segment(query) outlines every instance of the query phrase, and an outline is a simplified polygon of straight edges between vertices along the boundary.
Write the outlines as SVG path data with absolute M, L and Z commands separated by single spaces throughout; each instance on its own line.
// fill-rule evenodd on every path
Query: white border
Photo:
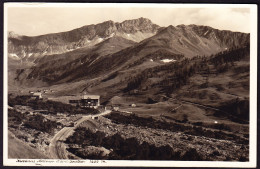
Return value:
M 225 167 L 252 168 L 256 167 L 257 158 L 256 154 L 257 146 L 257 89 L 257 20 L 257 5 L 251 4 L 157 4 L 138 4 L 134 3 L 130 4 L 106 3 L 99 4 L 95 3 L 12 3 L 4 3 L 4 78 L 3 115 L 3 129 L 4 137 L 3 162 L 4 166 L 128 166 L 151 167 Z M 40 8 L 49 7 L 68 7 L 87 8 L 85 7 L 94 8 L 110 7 L 113 8 L 127 8 L 131 7 L 154 8 L 232 8 L 250 8 L 251 19 L 250 21 L 251 25 L 250 38 L 250 131 L 249 162 L 225 162 L 213 161 L 209 162 L 201 161 L 137 161 L 101 160 L 97 160 L 96 163 L 92 163 L 96 160 L 46 160 L 32 159 L 33 162 L 17 162 L 17 159 L 8 159 L 8 138 L 7 115 L 8 103 L 7 105 L 8 91 L 8 79 L 7 44 L 8 46 L 7 37 L 7 20 L 8 8 L 12 7 L 42 7 Z
M 257 25 L 257 7 L 255 4 L 250 10 L 251 19 L 250 22 L 250 73 L 250 89 L 249 87 L 250 93 L 250 123 L 249 144 L 250 148 L 249 155 L 249 161 L 253 163 L 254 162 L 256 168 L 257 156 L 257 58 L 258 60 L 257 41 Z
M 28 3 L 22 2 L 24 3 L 10 2 L 6 2 L 4 6 L 7 7 L 38 7 L 42 8 L 47 7 L 65 8 L 63 7 L 71 8 L 75 7 L 80 8 L 118 8 L 118 7 L 123 8 L 129 8 L 133 7 L 138 8 L 250 8 L 254 6 L 257 10 L 257 6 L 253 4 L 179 4 L 156 3 L 140 3 L 142 4 L 136 3 L 43 3 L 45 2 L 39 3 Z
M 8 64 L 7 57 L 8 59 L 7 51 L 8 53 L 7 46 L 8 46 L 7 33 L 8 29 L 7 28 L 7 11 L 8 9 L 6 4 L 4 4 L 4 50 L 3 63 L 4 69 L 3 84 L 4 82 L 3 99 L 3 165 L 8 165 L 8 126 L 8 102 L 8 77 L 7 79 L 8 73 Z M 10 166 L 10 163 L 9 164 Z

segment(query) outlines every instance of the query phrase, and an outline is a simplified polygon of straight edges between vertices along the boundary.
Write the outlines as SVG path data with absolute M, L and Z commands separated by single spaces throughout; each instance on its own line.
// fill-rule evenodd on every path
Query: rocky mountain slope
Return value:
M 181 25 L 176 27 L 170 26 L 161 30 L 155 35 L 138 43 L 134 43 L 121 37 L 116 36 L 108 39 L 103 42 L 96 45 L 92 48 L 77 50 L 60 55 L 53 55 L 44 57 L 40 59 L 36 60 L 36 65 L 32 67 L 27 76 L 27 79 L 35 79 L 44 81 L 48 83 L 53 84 L 62 82 L 75 81 L 86 78 L 87 79 L 105 75 L 105 74 L 119 70 L 126 70 L 130 68 L 133 68 L 147 61 L 174 61 L 186 57 L 190 58 L 198 55 L 203 56 L 208 56 L 219 52 L 241 47 L 250 42 L 249 41 L 249 34 L 227 31 L 222 31 L 204 26 L 189 25 L 187 26 Z M 81 51 L 80 55 L 77 54 Z
M 203 55 L 207 56 L 218 52 L 227 50 L 232 48 L 244 46 L 245 44 L 249 43 L 249 34 L 242 33 L 238 32 L 234 32 L 222 30 L 218 30 L 207 26 L 189 25 L 179 25 L 175 27 L 174 26 L 170 26 L 164 29 L 159 32 L 153 37 L 149 39 L 145 42 L 147 47 L 154 47 L 154 46 L 162 48 L 170 48 L 174 53 L 179 54 L 183 54 L 187 57 L 192 57 L 196 55 Z
M 108 55 L 133 45 L 135 42 L 123 38 L 118 36 L 114 36 L 98 44 L 97 44 L 90 48 L 88 47 L 77 49 L 73 51 L 61 54 L 47 55 L 40 58 L 36 59 L 31 67 L 26 66 L 20 67 L 18 66 L 16 70 L 12 69 L 14 71 L 9 70 L 9 74 L 15 77 L 15 83 L 27 85 L 39 85 L 39 83 L 35 84 L 35 82 L 41 81 L 50 82 L 57 82 L 62 79 L 66 78 L 66 74 L 68 74 L 73 70 L 79 67 L 83 68 L 93 63 L 97 60 L 101 60 Z M 13 61 L 9 59 L 9 66 L 14 65 Z M 72 74 L 68 76 L 72 76 Z
M 8 42 L 8 49 L 9 57 L 17 60 L 21 59 L 24 61 L 32 61 L 45 55 L 58 54 L 68 52 L 83 47 L 92 46 L 116 35 L 130 40 L 138 42 L 146 38 L 150 37 L 156 33 L 160 27 L 158 25 L 154 24 L 148 19 L 142 18 L 138 18 L 140 19 L 129 20 L 119 23 L 111 21 L 107 21 L 99 24 L 83 26 L 83 27 L 66 32 L 56 33 L 38 36 L 31 37 L 27 36 L 19 36 L 12 32 L 9 33 Z
M 104 22 L 100 24 L 87 26 L 67 32 L 31 37 L 18 36 L 13 33 L 9 33 L 9 57 L 9 65 L 13 68 L 9 70 L 10 82 L 17 85 L 24 85 L 29 87 L 41 85 L 47 86 L 95 78 L 99 78 L 103 79 L 119 72 L 127 76 L 132 75 L 134 76 L 133 72 L 137 71 L 141 72 L 145 70 L 153 67 L 166 65 L 170 62 L 180 61 L 184 58 L 192 58 L 196 56 L 206 56 L 243 47 L 249 43 L 251 35 L 244 33 L 219 30 L 206 26 L 188 25 L 169 26 L 165 28 L 161 28 L 145 18 L 140 18 L 133 20 L 128 20 L 121 23 L 115 23 L 111 21 Z M 47 44 L 53 46 L 48 48 L 47 53 L 40 51 L 36 44 Z M 92 41 L 96 38 L 102 38 L 102 41 L 92 43 L 90 47 L 85 43 L 81 44 L 83 37 L 89 41 Z M 64 47 L 68 51 L 60 54 L 51 54 L 55 46 L 60 49 Z M 25 57 L 21 59 L 21 53 L 26 47 L 27 53 Z M 74 44 L 73 49 L 67 47 L 68 44 Z M 27 54 L 33 52 L 31 56 Z M 35 57 L 37 52 L 39 57 Z M 61 49 L 60 52 L 65 52 Z M 18 53 L 14 54 L 16 50 Z

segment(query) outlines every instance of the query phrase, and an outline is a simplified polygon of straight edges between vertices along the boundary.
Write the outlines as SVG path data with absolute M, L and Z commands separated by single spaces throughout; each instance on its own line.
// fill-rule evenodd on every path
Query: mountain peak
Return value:
M 171 25 L 170 25 L 167 27 L 162 28 L 159 30 L 159 34 L 170 33 L 170 34 L 177 30 L 176 27 L 175 27 Z
M 106 21 L 105 21 L 101 23 L 100 24 L 102 25 L 106 24 L 104 25 L 113 25 L 114 23 L 114 21 L 110 20 Z M 98 25 L 99 25 L 99 24 L 98 24 Z
M 150 19 L 141 17 L 135 20 L 139 20 L 141 22 L 153 23 L 152 22 Z
M 152 23 L 152 21 L 146 18 L 141 17 L 141 18 L 129 20 L 126 20 L 121 23 L 120 22 L 117 26 L 119 31 L 129 33 L 135 33 L 139 31 L 142 32 L 148 32 L 153 33 L 157 32 L 157 31 L 160 27 L 157 25 Z
M 151 20 L 146 18 L 141 17 L 139 18 L 130 20 L 126 20 L 121 23 L 122 24 L 131 24 L 140 25 L 149 24 L 153 24 Z
M 8 38 L 19 38 L 21 36 L 17 34 L 13 31 L 8 31 Z
M 17 36 L 15 33 L 10 32 L 8 38 L 10 44 L 9 49 L 9 53 L 14 53 L 21 58 L 33 56 L 40 56 L 47 55 L 58 54 L 74 50 L 83 47 L 89 46 L 89 47 L 101 42 L 106 39 L 107 39 L 116 35 L 131 40 L 138 42 L 144 39 L 155 35 L 160 27 L 157 25 L 152 23 L 152 21 L 146 18 L 141 17 L 137 19 L 127 20 L 120 23 L 110 20 L 97 24 L 86 25 L 76 29 L 67 32 L 63 32 L 43 35 L 32 37 Z M 20 39 L 18 41 L 14 39 Z M 23 52 L 26 51 L 26 53 Z

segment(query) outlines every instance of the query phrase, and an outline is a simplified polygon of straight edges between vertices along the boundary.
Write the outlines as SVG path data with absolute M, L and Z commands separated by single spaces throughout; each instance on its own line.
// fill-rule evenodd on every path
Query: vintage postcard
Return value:
M 257 87 L 257 6 L 252 4 L 160 4 L 74 3 L 4 3 L 4 143 L 4 157 L 3 161 L 5 166 L 120 166 L 161 167 L 236 167 L 247 168 L 256 166 L 256 143 L 257 113 L 256 109 Z

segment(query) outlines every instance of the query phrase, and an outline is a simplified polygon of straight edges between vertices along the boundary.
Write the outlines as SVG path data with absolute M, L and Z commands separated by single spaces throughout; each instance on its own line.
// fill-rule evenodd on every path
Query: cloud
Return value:
M 220 29 L 244 32 L 250 32 L 250 14 L 249 12 L 241 11 L 238 9 L 234 10 L 231 8 L 199 8 L 197 9 L 177 9 L 171 12 L 168 12 L 168 16 L 172 16 L 171 17 L 167 17 L 162 24 L 166 26 L 167 23 L 176 26 L 176 25 L 185 24 L 190 24 L 205 25 Z
M 250 15 L 249 13 L 239 12 L 233 10 L 229 8 L 223 8 L 225 9 L 220 8 L 222 9 L 203 9 L 198 12 L 196 16 L 195 14 L 193 18 L 195 20 L 197 21 L 197 24 L 203 24 L 211 26 L 215 28 L 222 29 L 224 29 L 236 31 L 249 32 L 250 30 Z M 196 20 L 196 18 L 199 18 L 199 21 L 198 19 Z

